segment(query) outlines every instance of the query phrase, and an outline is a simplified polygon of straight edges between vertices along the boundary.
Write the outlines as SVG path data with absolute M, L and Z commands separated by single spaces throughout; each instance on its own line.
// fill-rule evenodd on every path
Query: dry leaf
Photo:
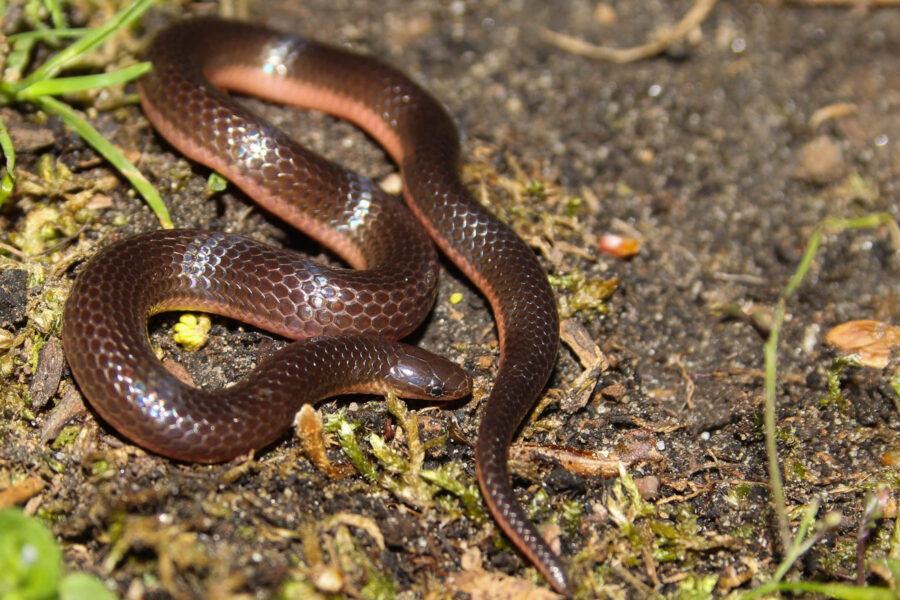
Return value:
M 481 567 L 481 556 L 479 551 L 474 548 L 464 553 L 461 562 L 463 570 L 449 575 L 447 579 L 447 585 L 452 590 L 469 594 L 473 600 L 557 600 L 561 596 L 545 588 L 540 587 L 526 580 L 498 573 L 485 572 Z
M 856 320 L 844 323 L 835 327 L 828 332 L 825 339 L 827 343 L 845 353 L 858 355 L 862 363 L 866 366 L 876 368 L 883 368 L 887 366 L 893 348 L 900 345 L 900 328 L 889 324 L 871 320 Z
M 598 451 L 583 450 L 560 446 L 530 443 L 513 444 L 510 448 L 510 462 L 514 469 L 517 463 L 522 463 L 525 470 L 527 464 L 536 464 L 548 460 L 560 465 L 567 470 L 584 477 L 598 476 L 603 477 L 614 477 L 619 475 L 619 467 L 621 463 L 627 467 L 639 462 L 661 462 L 663 458 L 656 448 L 652 438 L 638 439 L 638 437 L 628 438 L 617 449 L 617 454 L 605 455 Z

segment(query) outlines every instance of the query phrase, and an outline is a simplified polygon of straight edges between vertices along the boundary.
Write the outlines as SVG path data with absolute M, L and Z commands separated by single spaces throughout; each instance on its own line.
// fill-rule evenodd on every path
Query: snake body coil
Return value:
M 554 366 L 558 344 L 558 316 L 550 286 L 532 251 L 506 226 L 470 196 L 459 179 L 459 139 L 454 123 L 440 104 L 403 74 L 378 60 L 256 26 L 213 19 L 196 19 L 171 26 L 156 36 L 147 54 L 154 71 L 138 83 L 143 108 L 156 129 L 179 151 L 225 175 L 267 209 L 334 250 L 355 269 L 328 268 L 236 236 L 197 231 L 156 232 L 122 242 L 100 253 L 79 279 L 65 308 L 64 342 L 70 365 L 86 396 L 105 419 L 136 442 L 159 453 L 186 460 L 220 461 L 264 445 L 284 434 L 300 402 L 351 391 L 373 391 L 396 385 L 413 397 L 456 396 L 467 392 L 469 380 L 448 362 L 434 362 L 425 352 L 371 336 L 400 339 L 421 323 L 433 303 L 438 265 L 429 237 L 486 294 L 494 313 L 501 345 L 497 379 L 484 407 L 476 447 L 477 476 L 488 507 L 506 534 L 562 594 L 571 594 L 565 572 L 520 506 L 509 483 L 507 453 L 514 434 L 535 403 Z M 146 321 L 150 314 L 173 309 L 198 309 L 222 314 L 301 341 L 284 348 L 241 383 L 210 393 L 179 384 L 153 355 L 147 342 Z M 401 170 L 407 208 L 366 179 L 311 153 L 234 102 L 220 88 L 331 113 L 359 125 L 386 149 Z M 413 384 L 396 375 L 412 374 Z

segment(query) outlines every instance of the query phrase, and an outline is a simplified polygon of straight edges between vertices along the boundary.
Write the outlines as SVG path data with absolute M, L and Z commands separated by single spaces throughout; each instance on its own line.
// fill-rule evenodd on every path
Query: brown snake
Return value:
M 535 403 L 554 366 L 558 344 L 558 317 L 552 290 L 534 254 L 518 236 L 469 195 L 458 176 L 460 150 L 457 130 L 444 108 L 404 74 L 377 60 L 257 26 L 211 19 L 197 19 L 173 25 L 157 35 L 147 53 L 154 70 L 138 83 L 143 106 L 154 127 L 178 150 L 228 177 L 261 205 L 335 251 L 355 269 L 330 268 L 237 236 L 199 231 L 159 231 L 111 245 L 93 260 L 77 281 L 64 313 L 64 343 L 69 363 L 82 390 L 103 417 L 132 440 L 160 454 L 191 461 L 222 461 L 270 443 L 286 433 L 300 404 L 351 391 L 385 390 L 384 376 L 406 396 L 451 398 L 469 392 L 469 378 L 447 361 L 435 361 L 428 353 L 379 338 L 399 339 L 420 325 L 433 304 L 438 266 L 429 237 L 487 297 L 495 315 L 500 343 L 500 362 L 495 384 L 484 406 L 475 449 L 478 479 L 488 507 L 503 530 L 560 593 L 571 595 L 567 575 L 518 502 L 509 481 L 506 453 L 515 433 Z M 151 314 L 173 309 L 203 310 L 222 314 L 300 341 L 286 347 L 240 382 L 224 390 L 204 391 L 180 384 L 156 359 L 147 341 L 146 320 Z M 380 143 L 400 167 L 408 209 L 369 181 L 308 151 L 231 100 L 220 88 L 330 113 L 357 124 Z

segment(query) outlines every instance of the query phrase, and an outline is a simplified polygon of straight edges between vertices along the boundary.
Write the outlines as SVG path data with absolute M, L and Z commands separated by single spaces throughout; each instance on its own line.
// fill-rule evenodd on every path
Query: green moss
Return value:
M 734 494 L 734 495 L 742 500 L 746 500 L 749 496 L 752 490 L 752 486 L 745 484 L 740 484 L 732 486 L 731 490 Z
M 753 539 L 759 532 L 758 526 L 754 524 L 747 524 L 742 526 L 735 528 L 729 533 L 732 537 L 744 539 Z
M 397 597 L 397 590 L 393 579 L 387 575 L 376 571 L 371 571 L 367 582 L 360 591 L 361 597 L 367 600 L 392 600 Z
M 47 205 L 39 205 L 26 213 L 21 231 L 10 233 L 9 238 L 11 243 L 20 249 L 26 256 L 32 256 L 42 253 L 51 245 L 56 243 L 66 230 L 70 229 L 64 222 L 64 216 L 57 208 Z
M 312 600 L 317 600 L 326 598 L 322 594 L 318 593 L 313 584 L 308 581 L 302 580 L 292 580 L 282 584 L 275 597 L 278 600 L 295 600 L 300 598 Z
M 461 503 L 468 517 L 476 521 L 483 521 L 486 517 L 479 488 L 476 483 L 465 475 L 465 470 L 459 461 L 452 461 L 432 470 L 423 470 L 420 475 L 425 480 L 437 486 L 450 494 Z M 444 494 L 439 494 L 439 500 L 444 512 L 452 514 L 457 509 L 454 505 L 448 503 L 449 498 Z
M 61 329 L 62 317 L 68 292 L 57 286 L 47 285 L 44 290 L 38 302 L 33 309 L 29 310 L 29 324 L 37 332 L 46 336 L 59 333 Z M 34 336 L 35 342 L 42 344 L 45 340 Z
M 547 188 L 544 182 L 539 180 L 532 180 L 525 184 L 524 190 L 528 196 L 537 201 L 545 201 L 548 195 Z
M 575 196 L 571 196 L 566 201 L 563 208 L 563 211 L 566 216 L 573 218 L 577 217 L 584 205 L 582 198 Z
M 49 454 L 45 454 L 41 456 L 45 463 L 50 469 L 56 473 L 62 473 L 66 472 L 66 465 Z
M 57 436 L 51 446 L 54 450 L 58 450 L 73 442 L 77 437 L 81 430 L 81 426 L 77 425 L 65 426 Z
M 372 453 L 380 462 L 383 469 L 391 473 L 400 474 L 406 473 L 410 467 L 409 462 L 397 452 L 389 447 L 383 438 L 373 433 L 368 437 Z
M 93 478 L 101 480 L 109 479 L 115 476 L 117 470 L 115 466 L 108 461 L 103 459 L 93 461 L 90 465 L 90 472 Z
M 837 539 L 834 544 L 827 552 L 823 552 L 819 554 L 818 559 L 820 567 L 825 573 L 841 573 L 845 570 L 847 565 L 855 564 L 857 549 L 855 536 L 845 536 Z
M 848 404 L 841 389 L 840 383 L 842 373 L 849 367 L 860 368 L 862 364 L 858 356 L 854 355 L 846 356 L 835 358 L 826 372 L 827 390 L 827 395 L 820 401 L 820 405 L 824 408 L 833 407 L 843 412 L 847 410 Z
M 238 527 L 237 532 L 239 538 L 245 540 L 249 541 L 253 541 L 258 540 L 259 534 L 258 528 L 254 525 L 250 524 L 243 524 Z
M 574 500 L 567 500 L 562 503 L 560 510 L 563 523 L 563 528 L 567 535 L 574 537 L 578 532 L 579 524 L 584 512 L 584 508 L 582 504 Z
M 526 508 L 528 518 L 536 521 L 541 520 L 547 511 L 550 500 L 549 495 L 546 488 L 542 487 L 532 496 L 531 500 Z
M 360 446 L 355 434 L 360 425 L 356 423 L 352 423 L 346 419 L 346 411 L 342 410 L 326 419 L 325 432 L 334 435 L 337 439 L 344 453 L 356 469 L 371 483 L 379 483 L 379 475 L 375 466 L 368 458 Z
M 650 530 L 657 535 L 668 540 L 676 540 L 679 534 L 675 526 L 670 522 L 662 520 L 651 520 L 649 523 Z
M 892 375 L 889 381 L 891 387 L 897 397 L 900 398 L 900 369 L 897 369 Z
M 794 481 L 806 481 L 808 477 L 808 467 L 800 460 L 793 460 L 786 471 L 787 475 Z
M 62 507 L 55 509 L 51 507 L 43 507 L 37 510 L 36 517 L 38 518 L 43 522 L 47 524 L 58 523 L 64 522 L 68 516 L 68 512 Z
M 678 600 L 705 600 L 711 597 L 719 578 L 718 574 L 707 575 L 703 576 L 695 574 L 690 574 L 679 583 L 673 597 Z
M 604 314 L 608 312 L 609 308 L 605 301 L 615 292 L 619 283 L 619 279 L 588 278 L 582 271 L 576 270 L 569 274 L 561 276 L 548 275 L 548 279 L 552 285 L 567 293 L 559 295 L 558 309 L 562 320 L 573 316 L 578 313 L 595 313 Z
M 791 443 L 794 439 L 794 427 L 777 427 L 775 433 L 775 438 L 779 441 L 786 444 Z
M 736 509 L 740 509 L 744 507 L 751 487 L 744 484 L 739 484 L 741 485 L 729 486 L 724 490 L 723 500 Z

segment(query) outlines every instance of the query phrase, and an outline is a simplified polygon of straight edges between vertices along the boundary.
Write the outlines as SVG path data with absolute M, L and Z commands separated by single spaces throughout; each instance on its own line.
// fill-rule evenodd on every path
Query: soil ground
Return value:
M 539 35 L 542 27 L 608 46 L 637 46 L 682 17 L 692 2 L 395 1 L 369 2 L 253 2 L 248 18 L 380 56 L 406 71 L 443 101 L 461 128 L 466 176 L 540 253 L 551 276 L 583 275 L 589 283 L 617 279 L 617 290 L 598 312 L 582 297 L 572 318 L 602 350 L 610 366 L 588 382 L 592 394 L 579 404 L 573 385 L 583 369 L 570 348 L 563 345 L 544 408 L 519 440 L 538 445 L 517 463 L 516 490 L 570 565 L 580 597 L 701 597 L 749 590 L 770 578 L 784 553 L 770 494 L 763 429 L 763 346 L 779 295 L 794 273 L 814 228 L 823 218 L 899 212 L 900 188 L 900 8 L 807 6 L 803 3 L 718 2 L 700 29 L 659 56 L 621 66 L 577 56 L 550 45 Z M 142 452 L 89 412 L 53 417 L 73 400 L 68 370 L 49 404 L 35 407 L 24 393 L 35 377 L 31 338 L 10 351 L 19 362 L 5 380 L 0 427 L 0 489 L 37 476 L 44 487 L 23 506 L 48 520 L 64 549 L 67 568 L 97 573 L 122 598 L 303 596 L 339 586 L 346 597 L 442 598 L 467 591 L 477 598 L 540 597 L 541 577 L 503 540 L 490 519 L 479 519 L 450 493 L 411 502 L 370 453 L 369 434 L 385 436 L 398 455 L 407 456 L 409 435 L 379 401 L 355 398 L 321 404 L 326 419 L 342 410 L 381 477 L 375 484 L 359 475 L 333 480 L 309 462 L 290 438 L 257 454 L 253 461 L 211 466 L 182 464 Z M 834 353 L 823 341 L 830 327 L 855 318 L 900 323 L 896 301 L 900 259 L 886 228 L 828 233 L 798 293 L 789 299 L 778 351 L 777 440 L 791 526 L 813 500 L 841 518 L 790 572 L 793 580 L 856 583 L 858 530 L 867 530 L 864 509 L 872 491 L 884 487 L 891 498 L 865 540 L 865 583 L 887 585 L 874 561 L 889 554 L 895 527 L 900 416 L 888 369 L 846 368 L 837 375 L 841 393 L 828 392 Z M 491 315 L 474 287 L 448 267 L 433 316 L 414 341 L 458 361 L 475 374 L 478 391 L 473 400 L 417 413 L 423 440 L 450 433 L 425 454 L 425 469 L 460 465 L 454 476 L 465 486 L 474 483 L 473 444 L 482 394 L 490 388 L 497 353 Z M 137 106 L 128 105 L 90 117 L 162 190 L 177 226 L 226 230 L 322 254 L 232 189 L 206 199 L 206 170 L 188 163 L 153 134 Z M 158 227 L 155 217 L 117 181 L 93 200 L 95 220 L 43 258 L 48 279 L 17 296 L 25 281 L 4 262 L 7 305 L 0 326 L 14 334 L 41 330 L 39 318 L 77 274 L 87 253 L 125 235 Z M 151 322 L 152 340 L 203 385 L 220 386 L 236 379 L 283 341 L 236 323 L 215 319 L 209 344 L 189 354 L 169 340 L 175 314 Z M 345 122 L 248 101 L 250 105 L 324 155 L 378 180 L 394 171 L 379 148 Z M 2 111 L 14 137 L 51 140 L 20 151 L 20 169 L 34 173 L 43 154 L 85 177 L 110 173 L 78 137 L 25 109 Z M 67 198 L 20 193 L 3 208 L 0 234 L 7 245 L 39 204 L 66 207 Z M 638 238 L 641 250 L 629 260 L 600 253 L 596 238 L 608 232 Z M 601 458 L 637 456 L 625 470 L 637 488 L 600 476 Z M 168 5 L 144 17 L 148 32 L 188 12 Z M 818 110 L 841 103 L 854 105 L 819 123 L 810 123 Z M 579 469 L 558 462 L 578 449 L 588 466 Z M 62 430 L 72 434 L 69 444 L 48 445 Z M 349 461 L 335 444 L 328 453 L 337 464 Z M 59 327 L 51 323 L 42 339 L 58 339 Z

